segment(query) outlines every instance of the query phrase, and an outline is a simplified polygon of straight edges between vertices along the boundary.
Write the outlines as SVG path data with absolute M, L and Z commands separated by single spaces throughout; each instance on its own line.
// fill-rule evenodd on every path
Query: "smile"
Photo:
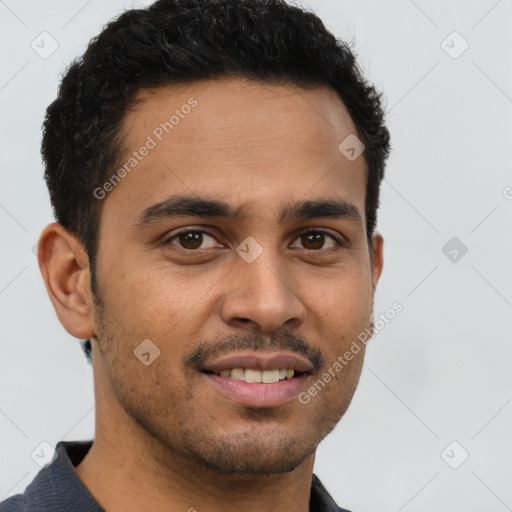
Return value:
M 302 372 L 297 372 L 292 369 L 285 369 L 287 368 L 260 371 L 252 368 L 234 368 L 230 369 L 226 369 L 211 373 L 224 377 L 230 377 L 236 380 L 241 380 L 250 383 L 263 383 L 267 384 L 274 383 L 284 380 L 289 380 L 293 378 L 295 374 L 299 374 Z

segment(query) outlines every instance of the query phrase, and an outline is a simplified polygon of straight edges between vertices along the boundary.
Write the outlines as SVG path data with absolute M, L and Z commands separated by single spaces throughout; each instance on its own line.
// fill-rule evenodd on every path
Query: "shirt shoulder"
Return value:
M 45 512 L 50 510 L 44 502 L 44 498 L 50 494 L 52 486 L 51 478 L 49 478 L 48 470 L 50 466 L 46 466 L 39 472 L 27 487 L 23 493 L 17 494 L 10 497 L 0 503 L 0 512 Z M 39 498 L 43 499 L 40 502 Z
M 57 444 L 53 460 L 39 471 L 24 492 L 10 497 L 0 503 L 0 512 L 105 512 L 89 492 L 76 473 L 74 467 L 80 463 L 90 449 L 92 441 L 62 441 Z
M 0 503 L 0 512 L 25 512 L 29 511 L 24 500 L 24 496 L 22 494 L 18 494 L 8 498 L 4 501 Z

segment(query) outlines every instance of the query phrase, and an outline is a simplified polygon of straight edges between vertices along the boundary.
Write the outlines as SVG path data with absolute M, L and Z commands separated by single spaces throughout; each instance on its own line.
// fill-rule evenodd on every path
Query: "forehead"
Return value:
M 236 207 L 247 205 L 260 215 L 266 212 L 282 213 L 282 206 L 298 199 L 307 200 L 334 194 L 359 207 L 363 216 L 366 181 L 366 167 L 363 155 L 352 162 L 340 152 L 339 145 L 349 136 L 358 132 L 344 104 L 332 88 L 324 86 L 308 90 L 292 85 L 275 85 L 238 78 L 230 78 L 140 91 L 133 107 L 125 116 L 121 130 L 123 138 L 123 157 L 119 167 L 124 166 L 123 177 L 111 192 L 105 208 L 118 208 L 133 220 L 149 207 L 177 194 L 220 198 Z

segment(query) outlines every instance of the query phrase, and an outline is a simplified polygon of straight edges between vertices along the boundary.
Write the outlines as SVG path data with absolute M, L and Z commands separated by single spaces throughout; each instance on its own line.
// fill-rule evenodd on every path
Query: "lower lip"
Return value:
M 250 383 L 243 381 L 208 373 L 202 373 L 214 387 L 226 396 L 242 405 L 256 407 L 273 407 L 282 405 L 291 400 L 297 398 L 297 396 L 304 387 L 309 375 L 304 373 L 296 377 L 269 384 L 259 383 Z

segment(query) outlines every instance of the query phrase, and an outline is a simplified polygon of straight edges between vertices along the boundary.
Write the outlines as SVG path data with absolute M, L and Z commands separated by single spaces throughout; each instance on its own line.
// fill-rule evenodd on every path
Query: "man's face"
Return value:
M 350 162 L 337 147 L 356 128 L 334 90 L 324 87 L 309 91 L 293 87 L 263 86 L 244 79 L 197 82 L 185 87 L 167 87 L 139 94 L 143 102 L 126 116 L 124 125 L 126 161 L 137 151 L 137 161 L 104 200 L 100 226 L 96 278 L 102 307 L 97 310 L 96 329 L 104 371 L 120 405 L 163 449 L 220 472 L 271 473 L 290 471 L 316 450 L 318 443 L 333 429 L 349 405 L 360 375 L 365 346 L 341 371 L 332 372 L 335 361 L 370 324 L 373 304 L 373 283 L 381 272 L 370 264 L 364 213 L 366 174 L 363 156 Z M 227 366 L 262 366 L 268 370 L 294 368 L 292 361 L 264 363 L 270 354 L 295 355 L 304 361 L 310 372 L 292 379 L 271 383 L 250 384 L 227 376 L 211 374 Z M 150 208 L 172 197 L 187 196 L 226 203 L 240 214 L 238 218 L 208 215 L 205 208 L 193 215 L 171 216 L 171 208 Z M 341 200 L 353 205 L 340 214 L 293 215 L 293 203 Z M 306 403 L 297 397 L 330 370 L 334 377 Z M 227 356 L 244 353 L 262 356 L 261 360 L 225 363 Z M 176 118 L 162 129 L 177 109 Z M 285 207 L 290 215 L 280 219 Z

